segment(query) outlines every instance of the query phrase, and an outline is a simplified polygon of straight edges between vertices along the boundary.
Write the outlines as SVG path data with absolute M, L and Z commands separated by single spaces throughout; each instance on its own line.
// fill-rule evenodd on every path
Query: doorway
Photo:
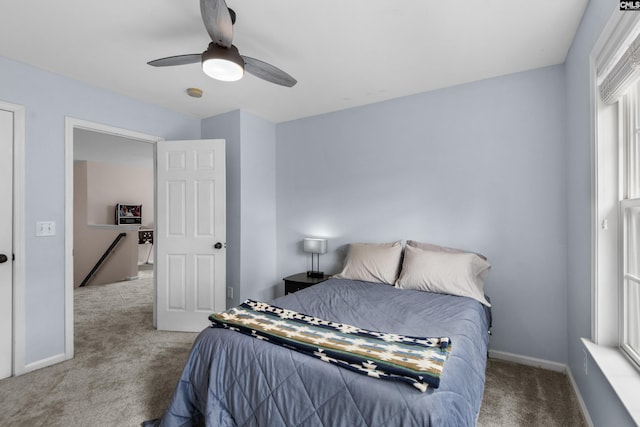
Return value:
M 154 144 L 83 129 L 74 129 L 74 287 L 100 285 L 139 278 L 139 266 L 145 266 L 144 275 L 149 276 L 153 258 L 152 254 L 154 229 Z
M 75 152 L 74 145 L 75 140 L 90 135 L 94 136 L 93 140 L 102 141 L 102 146 L 93 147 L 93 154 L 83 153 L 83 157 L 102 159 L 113 158 L 116 153 L 113 146 L 103 152 L 104 140 L 116 144 L 130 144 L 135 143 L 152 144 L 151 152 L 155 154 L 155 143 L 163 138 L 91 122 L 71 118 L 67 118 L 65 122 L 65 192 L 66 196 L 65 205 L 65 338 L 65 352 L 67 360 L 72 358 L 74 353 L 74 320 L 73 305 L 74 283 L 74 168 Z M 128 158 L 128 162 L 145 161 L 139 158 L 144 150 L 134 150 L 132 158 Z M 155 201 L 152 196 L 152 205 L 155 212 Z M 155 165 L 155 159 L 151 158 L 151 163 Z M 155 323 L 155 303 L 154 305 L 154 325 Z M 150 256 L 146 256 L 145 261 L 149 260 Z M 94 224 L 99 228 L 102 224 Z M 105 223 L 101 226 L 109 227 Z M 152 172 L 155 182 L 155 173 Z M 115 222 L 110 223 L 115 227 Z M 146 248 L 149 252 L 151 248 Z

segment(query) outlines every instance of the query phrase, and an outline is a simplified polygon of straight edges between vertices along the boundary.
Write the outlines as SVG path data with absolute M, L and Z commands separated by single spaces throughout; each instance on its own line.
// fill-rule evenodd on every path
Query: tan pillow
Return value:
M 491 267 L 487 262 L 474 253 L 458 253 L 439 251 L 424 250 L 408 244 L 405 249 L 401 273 L 396 283 L 396 288 L 419 290 L 469 297 L 474 299 L 489 307 L 492 305 L 484 298 L 484 285 L 483 274 Z
M 402 251 L 402 246 L 400 241 L 382 244 L 370 243 L 351 243 L 349 249 L 347 260 L 342 272 L 332 277 L 338 278 L 394 284 L 398 276 Z
M 454 253 L 468 253 L 470 252 L 465 250 L 447 247 L 437 245 L 428 243 L 424 243 L 411 240 L 407 240 L 406 245 L 426 250 L 445 252 Z M 480 257 L 485 260 L 487 260 L 487 257 L 479 253 L 475 253 Z

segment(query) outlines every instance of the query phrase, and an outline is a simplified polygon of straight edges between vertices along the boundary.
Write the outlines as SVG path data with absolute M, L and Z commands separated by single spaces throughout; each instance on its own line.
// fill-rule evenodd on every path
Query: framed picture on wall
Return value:
M 142 205 L 122 204 L 117 204 L 115 209 L 116 217 L 116 224 L 121 225 L 142 224 L 142 219 L 141 215 L 142 211 Z

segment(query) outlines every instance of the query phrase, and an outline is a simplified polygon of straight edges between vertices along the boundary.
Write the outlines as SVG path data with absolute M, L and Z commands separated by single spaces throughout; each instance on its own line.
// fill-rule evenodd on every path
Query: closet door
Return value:
M 13 334 L 13 263 L 12 259 L 13 249 L 13 141 L 14 135 L 13 126 L 14 120 L 13 113 L 0 109 L 0 162 L 0 206 L 0 379 L 12 376 Z

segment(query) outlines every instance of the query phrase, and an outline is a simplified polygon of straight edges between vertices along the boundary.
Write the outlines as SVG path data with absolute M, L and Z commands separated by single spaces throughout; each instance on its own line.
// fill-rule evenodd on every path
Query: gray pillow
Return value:
M 356 280 L 384 283 L 393 285 L 398 277 L 399 270 L 402 251 L 402 246 L 400 241 L 389 243 L 351 243 L 345 265 L 342 272 L 332 277 Z
M 468 253 L 471 251 L 467 251 L 460 249 L 452 248 L 428 243 L 424 243 L 411 240 L 407 240 L 406 245 L 419 248 L 425 250 L 437 251 L 453 253 Z M 487 260 L 487 257 L 477 252 L 476 255 L 480 256 L 482 259 Z
M 492 305 L 484 297 L 484 275 L 490 268 L 490 264 L 475 253 L 443 251 L 424 250 L 412 245 L 407 245 L 404 252 L 404 258 L 400 275 L 396 283 L 396 287 L 402 289 L 412 289 L 468 297 L 472 298 L 489 307 Z

